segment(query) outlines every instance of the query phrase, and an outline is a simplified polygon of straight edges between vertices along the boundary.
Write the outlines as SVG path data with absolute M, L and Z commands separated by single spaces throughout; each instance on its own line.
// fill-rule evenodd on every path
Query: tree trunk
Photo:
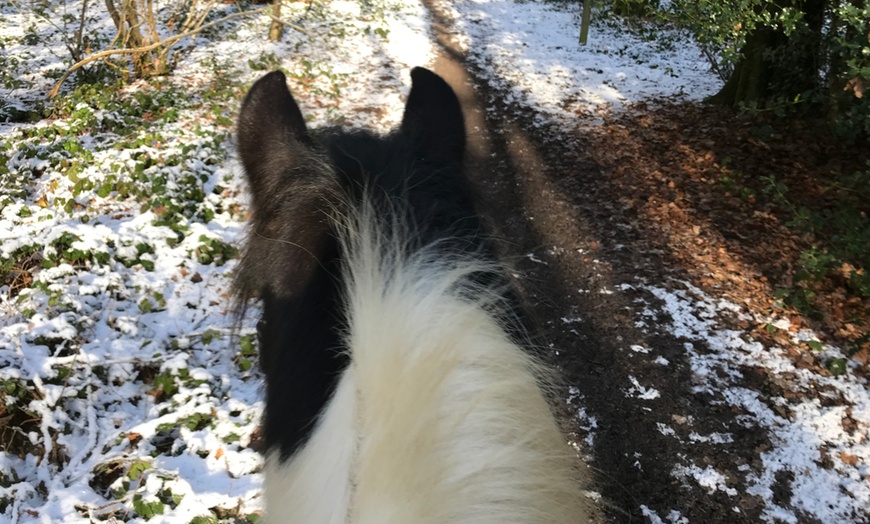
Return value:
M 760 28 L 749 35 L 742 49 L 743 58 L 738 62 L 728 80 L 719 92 L 708 99 L 709 102 L 720 105 L 735 106 L 745 103 L 752 103 L 762 101 L 768 94 L 768 87 L 771 75 L 771 69 L 765 58 L 765 52 L 772 47 L 777 39 L 774 29 L 766 28 Z
M 710 97 L 708 101 L 719 105 L 736 106 L 743 104 L 761 103 L 777 97 L 790 99 L 818 88 L 822 44 L 822 29 L 827 0 L 797 0 L 786 4 L 799 9 L 804 13 L 803 21 L 795 31 L 787 37 L 782 29 L 762 26 L 750 33 L 742 49 L 742 57 L 724 86 L 718 93 Z M 768 9 L 774 4 L 767 4 L 762 9 Z
M 272 9 L 272 14 L 275 18 L 272 19 L 269 32 L 269 40 L 274 41 L 280 41 L 283 35 L 283 25 L 276 19 L 280 19 L 281 7 L 281 0 L 275 0 Z
M 151 34 L 156 36 L 155 22 L 153 16 L 152 6 L 150 2 L 146 5 L 137 5 L 136 0 L 123 0 L 119 10 L 113 0 L 105 0 L 105 4 L 118 32 L 117 39 L 121 46 L 133 49 L 149 45 L 154 42 L 151 36 L 143 36 L 143 32 L 140 30 L 143 24 L 152 29 Z M 132 54 L 132 59 L 135 76 L 141 78 L 164 74 L 168 67 L 158 51 L 148 51 L 148 52 Z
M 583 4 L 581 24 L 581 29 L 579 39 L 579 43 L 582 45 L 586 45 L 587 41 L 588 31 L 591 20 L 591 16 L 592 4 L 591 0 L 584 0 Z

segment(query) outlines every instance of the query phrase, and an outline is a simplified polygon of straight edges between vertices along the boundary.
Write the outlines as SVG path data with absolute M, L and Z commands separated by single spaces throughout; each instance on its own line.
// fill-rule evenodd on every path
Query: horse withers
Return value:
M 309 129 L 279 70 L 257 80 L 244 100 L 238 124 L 238 147 L 252 195 L 253 216 L 235 283 L 243 304 L 256 296 L 264 302 L 258 327 L 260 364 L 265 375 L 266 398 L 263 431 L 266 458 L 264 487 L 267 522 L 404 524 L 439 523 L 585 523 L 588 509 L 580 489 L 576 463 L 550 410 L 545 394 L 551 373 L 521 347 L 511 327 L 512 313 L 508 279 L 497 263 L 475 207 L 477 200 L 463 170 L 466 136 L 459 100 L 444 80 L 424 68 L 415 68 L 401 125 L 386 137 L 359 130 Z

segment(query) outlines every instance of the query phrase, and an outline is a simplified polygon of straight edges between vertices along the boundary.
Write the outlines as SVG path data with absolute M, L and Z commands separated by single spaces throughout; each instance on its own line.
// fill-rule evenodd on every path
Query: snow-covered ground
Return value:
M 214 522 L 217 517 L 250 520 L 260 509 L 260 457 L 248 447 L 262 407 L 260 376 L 253 365 L 252 319 L 242 319 L 238 340 L 230 337 L 234 321 L 230 292 L 233 257 L 243 235 L 247 201 L 230 133 L 245 86 L 269 68 L 284 67 L 298 101 L 313 125 L 342 124 L 385 131 L 399 121 L 410 67 L 431 64 L 435 55 L 427 10 L 417 0 L 332 1 L 325 3 L 287 3 L 281 16 L 302 26 L 307 34 L 287 29 L 282 43 L 267 42 L 268 18 L 243 19 L 179 44 L 176 69 L 169 78 L 126 85 L 118 96 L 104 86 L 71 96 L 69 84 L 54 115 L 31 123 L 0 123 L 0 388 L 0 469 L 0 522 L 90 522 L 111 517 L 128 522 Z M 604 24 L 593 25 L 586 48 L 577 46 L 577 8 L 534 2 L 459 0 L 449 6 L 470 60 L 519 103 L 538 109 L 544 117 L 569 124 L 648 97 L 684 96 L 699 100 L 719 87 L 695 46 L 678 32 L 650 41 Z M 743 358 L 801 378 L 796 388 L 824 383 L 849 406 L 801 405 L 788 420 L 755 403 L 753 393 L 726 380 L 705 382 L 697 387 L 721 387 L 721 399 L 757 414 L 749 423 L 766 427 L 776 447 L 764 453 L 765 474 L 752 481 L 758 494 L 768 502 L 767 517 L 797 522 L 795 514 L 774 504 L 769 493 L 773 475 L 783 469 L 804 475 L 795 486 L 802 510 L 824 522 L 839 522 L 855 508 L 870 507 L 869 397 L 867 385 L 855 379 L 808 377 L 742 334 L 716 330 L 714 318 L 740 310 L 693 289 L 642 288 L 664 306 L 650 314 L 671 321 L 684 340 L 698 374 L 734 377 Z M 28 2 L 0 2 L 0 118 L 42 111 L 47 91 L 70 63 L 57 22 L 33 13 Z M 675 464 L 674 477 L 714 490 L 727 488 L 711 468 Z M 109 43 L 113 29 L 102 3 L 92 3 L 87 28 L 95 42 Z M 655 403 L 657 393 L 636 376 L 630 395 Z M 858 429 L 847 434 L 829 420 L 847 408 Z M 82 1 L 49 2 L 58 14 L 79 14 Z M 822 443 L 837 467 L 823 470 L 815 466 Z M 594 443 L 595 413 L 583 414 L 582 421 Z M 693 352 L 693 340 L 715 348 L 713 355 Z M 220 10 L 231 13 L 236 5 L 222 4 Z
M 463 0 L 446 6 L 455 23 L 461 30 L 461 42 L 471 62 L 486 71 L 493 84 L 506 91 L 508 100 L 532 107 L 549 117 L 564 121 L 572 126 L 577 125 L 578 117 L 590 122 L 596 121 L 585 117 L 623 108 L 627 105 L 648 98 L 675 97 L 700 100 L 716 92 L 721 85 L 687 32 L 671 31 L 644 38 L 611 21 L 591 24 L 586 45 L 579 45 L 579 6 L 545 2 L 531 2 L 508 0 Z
M 0 452 L 0 522 L 84 522 L 111 517 L 129 522 L 190 522 L 215 516 L 244 518 L 260 510 L 260 456 L 247 446 L 262 410 L 261 378 L 254 365 L 251 319 L 243 319 L 238 340 L 231 340 L 233 321 L 231 286 L 234 250 L 242 238 L 247 205 L 239 166 L 233 154 L 232 126 L 244 89 L 266 69 L 285 67 L 301 105 L 316 125 L 338 123 L 387 130 L 401 118 L 403 87 L 410 67 L 431 62 L 433 54 L 422 5 L 400 1 L 368 4 L 338 0 L 306 10 L 302 3 L 286 7 L 284 17 L 305 27 L 306 35 L 288 29 L 282 44 L 266 41 L 269 21 L 265 16 L 230 25 L 218 36 L 182 42 L 173 76 L 148 84 L 140 81 L 124 88 L 122 97 L 100 91 L 78 97 L 62 116 L 28 123 L 0 123 L 0 265 L 9 277 L 0 291 L 0 366 L 2 447 L 22 453 Z M 23 5 L 3 3 L 0 15 L 4 85 L 0 90 L 0 114 L 30 111 L 47 102 L 45 94 L 68 64 L 59 30 Z M 102 5 L 91 5 L 93 39 L 109 40 L 112 25 Z M 81 2 L 57 5 L 57 12 L 80 13 Z
M 788 332 L 791 326 L 787 319 L 754 318 L 740 306 L 727 300 L 714 298 L 685 282 L 670 282 L 668 288 L 644 284 L 622 284 L 621 291 L 633 290 L 645 297 L 637 299 L 643 312 L 638 319 L 638 327 L 647 332 L 667 333 L 682 340 L 692 371 L 692 391 L 711 398 L 711 403 L 731 407 L 741 414 L 735 422 L 738 432 L 744 428 L 764 430 L 771 442 L 771 448 L 762 452 L 760 474 L 747 466 L 740 470 L 749 492 L 765 501 L 764 516 L 770 522 L 799 522 L 808 515 L 821 522 L 850 522 L 870 508 L 870 466 L 870 391 L 865 380 L 849 373 L 836 377 L 824 376 L 797 366 L 781 347 L 767 347 L 746 332 L 721 327 L 720 319 L 730 317 Z M 672 475 L 684 482 L 695 482 L 709 492 L 721 490 L 732 496 L 737 492 L 726 484 L 724 475 L 711 465 L 674 464 Z M 839 348 L 822 344 L 811 331 L 801 330 L 791 334 L 794 345 L 813 341 L 828 358 L 844 358 Z M 752 369 L 762 369 L 769 380 L 784 389 L 782 396 L 772 396 L 766 388 L 750 385 L 743 374 Z M 721 453 L 728 453 L 728 444 L 739 438 L 730 433 L 694 434 L 688 440 L 720 446 Z M 793 494 L 789 503 L 799 514 L 778 504 L 774 493 L 779 475 L 790 475 Z M 674 428 L 686 422 L 677 417 L 658 427 L 662 433 L 679 440 Z

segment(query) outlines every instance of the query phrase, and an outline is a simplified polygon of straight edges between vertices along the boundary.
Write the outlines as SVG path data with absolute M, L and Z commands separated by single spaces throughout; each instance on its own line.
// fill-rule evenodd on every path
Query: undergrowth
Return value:
M 339 123 L 350 74 L 334 60 L 354 38 L 377 46 L 390 38 L 388 20 L 402 4 L 391 0 L 361 3 L 358 15 L 334 11 L 329 3 L 286 6 L 282 17 L 304 27 L 308 34 L 288 31 L 282 44 L 265 43 L 267 20 L 238 22 L 202 33 L 175 54 L 172 75 L 129 82 L 110 67 L 95 63 L 72 77 L 56 99 L 46 100 L 43 94 L 69 66 L 60 33 L 71 18 L 53 26 L 36 12 L 14 31 L 10 22 L 33 4 L 0 2 L 0 205 L 0 519 L 54 518 L 39 511 L 54 500 L 53 489 L 76 486 L 106 499 L 104 504 L 93 504 L 91 494 L 67 518 L 78 521 L 160 521 L 216 498 L 185 523 L 256 523 L 256 483 L 249 480 L 262 465 L 251 443 L 260 416 L 256 338 L 247 327 L 232 337 L 230 276 L 247 210 L 237 163 L 231 158 L 234 117 L 250 83 L 265 70 L 284 69 L 296 96 L 321 123 Z M 250 51 L 243 61 L 219 48 L 237 43 Z M 249 487 L 230 495 L 240 477 Z M 262 31 L 262 42 L 239 29 Z M 91 3 L 89 14 L 102 7 Z M 76 9 L 52 4 L 52 9 Z
M 870 195 L 870 161 L 865 169 L 843 173 L 833 171 L 828 179 L 814 181 L 816 197 L 802 194 L 806 187 L 792 187 L 786 172 L 781 175 L 769 174 L 753 178 L 731 164 L 731 159 L 724 158 L 716 179 L 716 186 L 720 191 L 736 196 L 754 208 L 760 209 L 771 204 L 782 211 L 784 225 L 799 234 L 805 247 L 799 253 L 792 275 L 786 281 L 791 283 L 775 290 L 775 298 L 813 320 L 820 321 L 830 314 L 831 302 L 821 300 L 824 290 L 841 289 L 839 301 L 849 304 L 869 303 L 870 297 Z M 866 318 L 870 317 L 870 310 L 866 309 L 861 313 L 840 320 L 863 328 L 864 333 L 851 336 L 848 354 L 854 354 L 870 343 Z

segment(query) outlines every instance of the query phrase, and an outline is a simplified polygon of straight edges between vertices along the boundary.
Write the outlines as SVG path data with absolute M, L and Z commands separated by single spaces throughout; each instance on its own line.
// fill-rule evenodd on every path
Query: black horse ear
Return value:
M 253 193 L 255 206 L 265 202 L 284 183 L 287 172 L 299 167 L 310 150 L 311 141 L 301 112 L 287 87 L 285 75 L 280 71 L 273 71 L 260 79 L 253 85 L 243 101 L 237 127 L 239 152 Z
M 258 79 L 243 100 L 237 127 L 239 151 L 253 197 L 252 233 L 242 259 L 242 266 L 236 286 L 242 296 L 252 296 L 265 290 L 280 298 L 295 296 L 306 285 L 308 277 L 315 271 L 329 246 L 329 215 L 338 193 L 338 180 L 314 146 L 314 140 L 308 133 L 301 111 L 287 88 L 285 75 L 278 70 Z
M 411 71 L 412 87 L 406 105 L 400 130 L 412 136 L 423 155 L 435 161 L 451 165 L 461 165 L 464 155 L 466 140 L 464 121 L 459 100 L 450 86 L 438 75 L 424 68 L 416 67 Z

